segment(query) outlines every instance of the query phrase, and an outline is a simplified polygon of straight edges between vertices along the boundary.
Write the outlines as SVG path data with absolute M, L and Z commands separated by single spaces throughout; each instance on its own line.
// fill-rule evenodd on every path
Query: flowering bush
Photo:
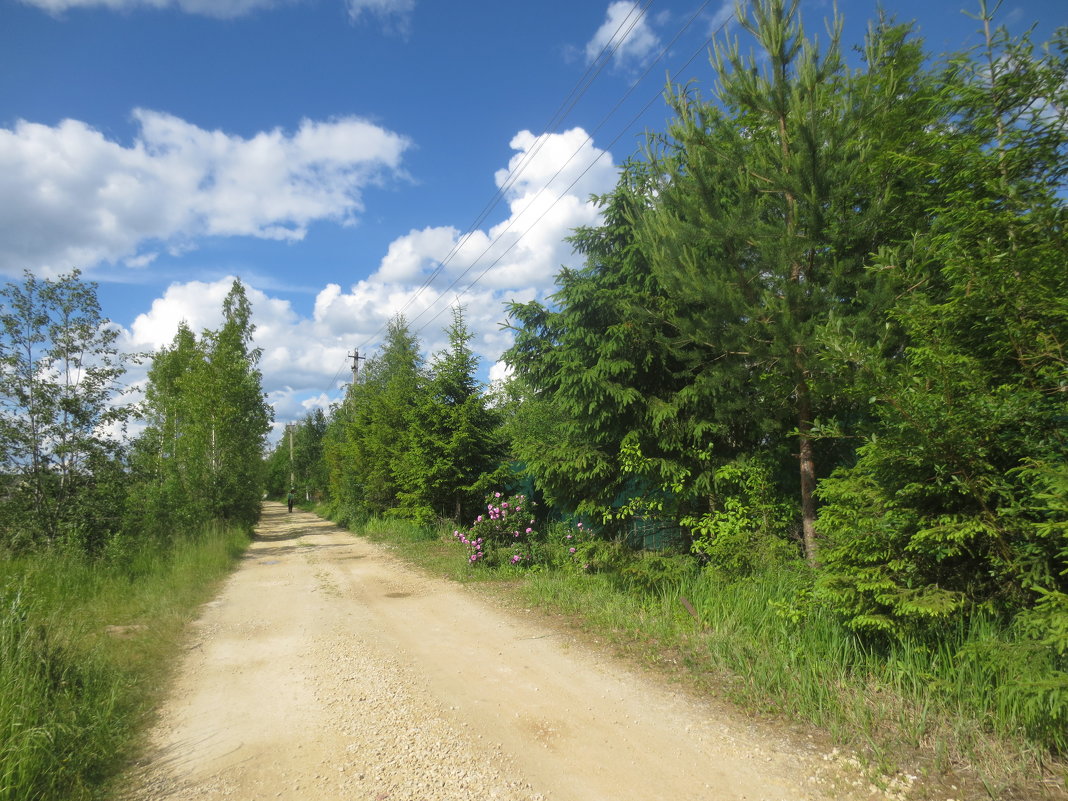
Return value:
M 507 496 L 498 491 L 487 495 L 485 513 L 479 515 L 467 530 L 457 530 L 453 532 L 454 538 L 467 549 L 469 563 L 508 564 L 517 566 L 534 563 L 533 545 L 539 537 L 536 527 L 535 504 L 524 495 Z

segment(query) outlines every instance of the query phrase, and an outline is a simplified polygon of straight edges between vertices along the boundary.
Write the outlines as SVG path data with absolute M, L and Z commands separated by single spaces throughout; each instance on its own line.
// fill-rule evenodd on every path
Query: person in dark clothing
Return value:
M 288 508 L 289 513 L 292 512 L 295 500 L 295 493 L 293 489 L 291 489 L 288 494 L 287 498 Z

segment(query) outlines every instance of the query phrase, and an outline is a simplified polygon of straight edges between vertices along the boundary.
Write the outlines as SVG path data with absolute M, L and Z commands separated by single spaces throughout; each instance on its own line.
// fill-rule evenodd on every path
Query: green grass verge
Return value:
M 403 521 L 375 519 L 356 527 L 357 533 L 387 544 L 398 554 L 433 573 L 464 582 L 478 581 L 520 603 L 550 610 L 643 663 L 670 671 L 677 679 L 698 690 L 726 696 L 748 710 L 782 720 L 812 725 L 864 757 L 875 774 L 906 772 L 920 775 L 918 797 L 1068 798 L 1068 768 L 1064 760 L 1068 727 L 1055 698 L 1036 706 L 1033 688 L 1057 682 L 1057 671 L 1048 654 L 1034 653 L 993 621 L 978 619 L 962 630 L 947 631 L 939 644 L 887 642 L 877 646 L 858 637 L 809 600 L 811 576 L 806 568 L 776 568 L 735 581 L 695 567 L 690 559 L 600 554 L 595 572 L 582 571 L 565 553 L 542 553 L 543 563 L 535 568 L 469 566 L 466 551 L 451 540 L 451 531 L 431 531 Z
M 239 531 L 218 529 L 176 541 L 172 546 L 131 549 L 105 560 L 91 560 L 74 553 L 52 552 L 0 561 L 0 801 L 74 801 L 106 797 L 110 781 L 135 752 L 138 736 L 165 683 L 164 678 L 179 650 L 183 629 L 247 545 L 247 536 Z

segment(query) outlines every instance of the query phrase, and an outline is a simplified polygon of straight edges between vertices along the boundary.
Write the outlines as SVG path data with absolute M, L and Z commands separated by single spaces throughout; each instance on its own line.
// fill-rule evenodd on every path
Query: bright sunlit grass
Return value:
M 99 797 L 108 781 L 131 755 L 135 740 L 175 660 L 184 627 L 247 545 L 247 538 L 239 531 L 213 530 L 196 537 L 176 541 L 171 548 L 152 547 L 132 548 L 110 560 L 89 560 L 77 554 L 56 552 L 0 561 L 0 801 L 61 801 Z

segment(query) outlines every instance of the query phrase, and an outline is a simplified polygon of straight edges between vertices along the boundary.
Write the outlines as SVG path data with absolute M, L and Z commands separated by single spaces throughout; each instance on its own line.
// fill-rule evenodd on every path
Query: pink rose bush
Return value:
M 468 529 L 453 531 L 454 539 L 466 548 L 468 563 L 502 564 L 520 567 L 534 563 L 534 544 L 539 536 L 536 527 L 535 504 L 524 495 L 505 496 L 499 491 L 487 495 L 485 512 L 477 517 Z
M 539 529 L 533 501 L 521 494 L 510 496 L 494 491 L 487 496 L 484 510 L 467 529 L 458 529 L 453 532 L 454 539 L 464 547 L 465 559 L 470 565 L 481 564 L 486 566 L 525 569 L 557 568 L 585 572 L 597 572 L 603 565 L 609 544 L 597 539 L 582 522 L 568 523 L 553 523 Z

